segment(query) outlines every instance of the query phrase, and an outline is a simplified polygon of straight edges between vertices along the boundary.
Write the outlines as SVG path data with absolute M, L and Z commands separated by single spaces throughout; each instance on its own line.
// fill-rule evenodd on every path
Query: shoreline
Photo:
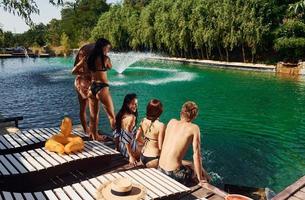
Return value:
M 173 57 L 168 57 L 154 56 L 147 59 L 161 60 L 166 61 L 171 61 L 183 63 L 193 64 L 197 64 L 210 66 L 214 66 L 224 68 L 228 68 L 246 70 L 264 71 L 271 72 L 276 72 L 276 67 L 275 65 L 257 64 L 252 63 L 234 62 L 217 61 L 211 60 L 192 59 Z

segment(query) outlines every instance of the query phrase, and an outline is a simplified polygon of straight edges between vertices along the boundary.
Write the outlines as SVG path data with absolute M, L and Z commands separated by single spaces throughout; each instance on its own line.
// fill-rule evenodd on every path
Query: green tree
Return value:
M 69 53 L 70 49 L 70 45 L 69 38 L 66 34 L 67 33 L 62 33 L 62 34 L 61 38 L 60 43 L 63 48 L 64 57 L 65 55 L 66 57 Z
M 47 27 L 46 38 L 47 42 L 53 46 L 58 46 L 60 45 L 61 33 L 62 35 L 61 21 L 56 19 L 52 19 L 47 25 Z
M 62 18 L 61 23 L 61 28 L 62 32 L 64 32 L 69 36 L 72 47 L 78 47 L 79 43 L 83 41 L 87 41 L 90 37 L 91 31 L 95 26 L 101 14 L 109 10 L 109 6 L 106 2 L 106 0 L 80 0 L 73 3 L 69 3 L 62 9 L 61 14 Z

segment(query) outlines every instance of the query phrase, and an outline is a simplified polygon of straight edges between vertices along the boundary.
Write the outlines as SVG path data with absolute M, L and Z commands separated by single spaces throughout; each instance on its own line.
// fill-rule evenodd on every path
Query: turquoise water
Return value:
M 146 104 L 150 98 L 158 98 L 163 102 L 165 111 L 160 120 L 166 122 L 172 117 L 178 118 L 181 105 L 188 100 L 192 100 L 198 103 L 201 112 L 196 122 L 200 125 L 202 134 L 202 148 L 205 166 L 213 177 L 216 184 L 224 183 L 260 187 L 269 187 L 277 192 L 293 182 L 305 174 L 305 78 L 291 78 L 279 76 L 272 73 L 267 73 L 209 68 L 166 62 L 141 61 L 134 64 L 125 71 L 121 76 L 110 70 L 111 91 L 117 112 L 126 93 L 133 92 L 138 93 L 140 117 L 144 117 Z M 75 124 L 79 123 L 77 98 L 73 86 L 74 78 L 70 73 L 73 59 L 55 58 L 48 59 L 12 59 L 0 60 L 0 112 L 7 115 L 22 115 L 26 118 L 21 123 L 22 128 L 58 126 L 63 115 L 68 113 L 73 119 Z M 109 132 L 109 126 L 104 113 L 101 111 L 100 128 Z M 191 152 L 188 152 L 188 159 L 192 158 Z

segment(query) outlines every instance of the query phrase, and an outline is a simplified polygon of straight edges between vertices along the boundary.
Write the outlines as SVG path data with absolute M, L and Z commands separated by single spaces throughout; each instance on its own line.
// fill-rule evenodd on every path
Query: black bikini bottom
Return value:
M 110 86 L 106 83 L 97 82 L 93 82 L 91 85 L 91 91 L 94 96 L 96 96 L 97 93 L 102 89 L 106 87 L 108 87 Z
M 157 159 L 159 159 L 159 156 L 155 157 L 150 157 L 144 156 L 142 153 L 140 156 L 140 159 L 144 166 L 146 167 L 146 164 L 151 161 Z

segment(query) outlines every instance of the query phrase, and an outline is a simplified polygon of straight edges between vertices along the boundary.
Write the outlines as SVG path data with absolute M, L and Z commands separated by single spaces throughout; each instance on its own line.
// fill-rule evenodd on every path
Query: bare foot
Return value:
M 92 135 L 92 139 L 97 141 L 104 142 L 111 141 L 111 137 L 110 139 L 109 137 L 105 135 L 101 135 L 97 133 L 98 134 Z

